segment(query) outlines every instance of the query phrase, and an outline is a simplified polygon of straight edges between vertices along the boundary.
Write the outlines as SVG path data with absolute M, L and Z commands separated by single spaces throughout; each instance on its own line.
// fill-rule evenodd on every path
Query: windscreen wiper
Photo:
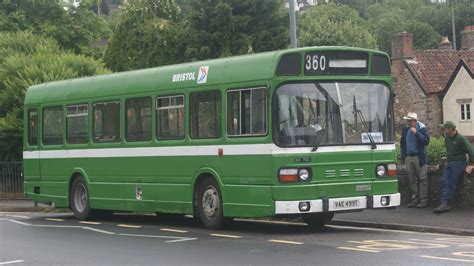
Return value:
M 315 142 L 313 147 L 311 151 L 314 152 L 318 149 L 322 140 L 323 135 L 325 135 L 327 131 L 325 127 L 325 124 L 327 123 L 324 123 L 320 130 L 316 131 Z
M 362 124 L 367 135 L 371 144 L 371 149 L 376 149 L 377 147 L 375 142 L 373 138 L 368 129 L 367 123 L 363 115 L 361 110 L 357 109 L 355 109 L 356 114 L 358 115 L 361 123 Z

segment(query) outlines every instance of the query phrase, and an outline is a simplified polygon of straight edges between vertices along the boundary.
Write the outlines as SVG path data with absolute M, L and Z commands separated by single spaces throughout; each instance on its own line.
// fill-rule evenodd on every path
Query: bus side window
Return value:
M 216 91 L 196 92 L 191 93 L 190 98 L 190 132 L 191 138 L 200 139 L 220 138 L 221 134 L 221 96 L 220 91 L 214 90 Z
M 257 88 L 253 89 L 241 89 L 228 91 L 227 96 L 227 134 L 230 136 L 253 135 L 262 135 L 266 134 L 266 106 L 267 99 L 265 88 Z
M 78 105 L 67 106 L 67 143 L 74 144 L 80 144 L 87 143 L 89 138 L 88 133 L 88 104 L 82 104 Z
M 63 110 L 62 106 L 57 106 L 53 107 L 47 107 L 43 109 L 43 144 L 48 145 L 58 145 L 63 143 L 63 136 L 62 138 L 63 128 L 62 126 L 63 122 Z
M 38 112 L 36 108 L 32 109 L 28 109 L 28 143 L 30 146 L 34 146 L 38 145 Z
M 120 142 L 120 101 L 111 101 L 109 102 L 94 103 L 93 107 L 94 111 L 94 142 Z
M 147 141 L 151 140 L 151 97 L 141 97 L 143 98 L 127 99 L 126 102 L 126 140 L 131 142 L 136 141 Z
M 180 139 L 184 139 L 184 96 L 178 95 L 179 96 L 159 97 L 157 99 L 157 139 L 161 140 Z

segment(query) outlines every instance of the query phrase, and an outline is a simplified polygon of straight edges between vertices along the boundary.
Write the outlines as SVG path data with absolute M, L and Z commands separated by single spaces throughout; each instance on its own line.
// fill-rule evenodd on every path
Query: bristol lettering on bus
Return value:
M 24 119 L 24 186 L 26 195 L 33 200 L 71 209 L 79 220 L 90 219 L 100 213 L 118 211 L 166 213 L 194 215 L 206 228 L 218 229 L 234 217 L 301 217 L 311 228 L 318 228 L 330 221 L 335 213 L 375 208 L 390 208 L 401 204 L 398 188 L 394 134 L 393 97 L 388 54 L 372 50 L 343 47 L 307 47 L 155 68 L 137 71 L 46 83 L 30 87 L 26 92 Z

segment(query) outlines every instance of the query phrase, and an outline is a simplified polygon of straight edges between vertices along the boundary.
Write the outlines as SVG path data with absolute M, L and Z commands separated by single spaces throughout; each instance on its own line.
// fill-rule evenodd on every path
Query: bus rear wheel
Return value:
M 219 187 L 216 182 L 213 178 L 206 178 L 199 183 L 197 193 L 198 193 L 197 200 L 197 209 L 200 221 L 206 228 L 213 229 L 219 229 L 224 226 L 225 220 L 223 214 L 223 207 L 221 193 Z
M 74 179 L 72 184 L 70 198 L 70 205 L 73 212 L 75 216 L 78 220 L 86 220 L 92 217 L 92 211 L 90 207 L 89 194 L 87 184 L 83 176 L 79 176 Z
M 307 214 L 303 214 L 302 217 L 303 221 L 312 229 L 322 229 L 326 223 L 327 224 L 330 220 L 331 221 L 334 215 L 334 213 L 311 213 Z

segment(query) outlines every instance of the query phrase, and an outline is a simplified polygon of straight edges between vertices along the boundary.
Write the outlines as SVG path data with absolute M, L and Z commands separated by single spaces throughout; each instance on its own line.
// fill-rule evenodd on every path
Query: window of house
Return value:
M 43 109 L 43 143 L 46 145 L 57 145 L 63 143 L 63 139 L 62 134 L 63 130 L 62 126 L 63 122 L 63 109 L 60 105 L 55 107 L 48 107 Z
M 88 142 L 88 107 L 86 103 L 81 105 L 72 105 L 67 107 L 67 142 L 71 144 L 75 144 L 86 143 Z
M 126 141 L 147 141 L 151 140 L 151 97 L 144 97 L 140 98 L 130 99 L 126 100 Z
M 227 133 L 229 136 L 250 135 L 262 135 L 266 133 L 266 92 L 264 88 L 257 88 L 255 89 L 250 89 L 232 90 L 227 93 Z
M 36 108 L 34 109 L 29 109 L 28 112 L 28 144 L 32 146 L 36 146 L 38 143 L 38 112 Z
M 101 102 L 93 104 L 94 118 L 94 142 L 120 142 L 120 101 L 110 101 L 108 102 Z
M 461 112 L 461 121 L 466 121 L 471 120 L 470 103 L 462 103 L 464 104 L 460 104 Z
M 184 96 L 170 96 L 168 97 L 157 97 L 157 137 L 159 140 L 168 139 L 184 139 Z
M 190 98 L 190 134 L 192 138 L 201 139 L 219 138 L 221 135 L 221 96 L 219 91 L 208 91 L 206 92 L 197 92 L 191 93 Z

